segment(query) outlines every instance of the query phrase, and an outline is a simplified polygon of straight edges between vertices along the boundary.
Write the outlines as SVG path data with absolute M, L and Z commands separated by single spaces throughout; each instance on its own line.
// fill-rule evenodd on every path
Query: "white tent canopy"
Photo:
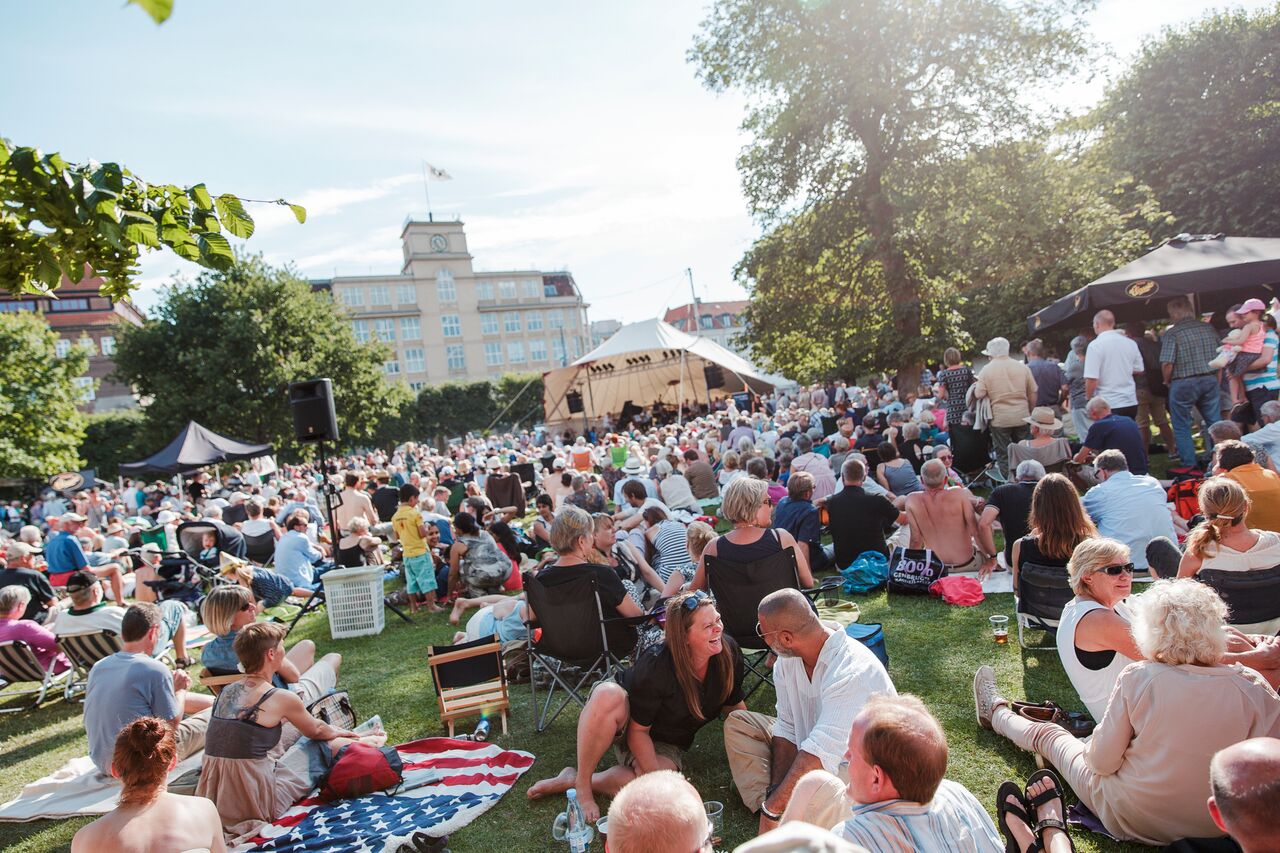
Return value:
M 626 325 L 598 347 L 571 364 L 544 374 L 544 411 L 546 424 L 560 424 L 584 417 L 589 421 L 599 421 L 606 413 L 619 414 L 627 401 L 644 408 L 660 401 L 675 406 L 688 401 L 707 402 L 709 395 L 703 368 L 709 364 L 721 366 L 724 377 L 723 394 L 750 389 L 757 393 L 767 393 L 785 380 L 765 374 L 743 358 L 710 339 L 689 335 L 658 319 L 652 319 Z M 570 393 L 582 394 L 583 413 L 570 412 L 568 402 Z

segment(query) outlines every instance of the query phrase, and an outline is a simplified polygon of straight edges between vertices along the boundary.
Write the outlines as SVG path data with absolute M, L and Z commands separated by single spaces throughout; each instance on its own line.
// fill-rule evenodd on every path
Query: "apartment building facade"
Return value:
M 59 337 L 56 346 L 56 357 L 66 357 L 76 345 L 88 350 L 89 362 L 87 372 L 75 380 L 82 390 L 81 408 L 90 413 L 111 411 L 136 407 L 137 399 L 131 388 L 110 378 L 115 369 L 114 357 L 121 324 L 142 325 L 144 317 L 132 303 L 114 301 L 100 293 L 101 278 L 86 276 L 81 282 L 72 283 L 64 277 L 55 297 L 24 294 L 20 296 L 0 295 L 0 312 L 36 311 Z
M 402 232 L 404 264 L 399 275 L 347 276 L 311 280 L 313 288 L 329 290 L 335 303 L 346 308 L 357 340 L 379 339 L 394 351 L 383 367 L 388 379 L 405 381 L 413 390 L 443 382 L 492 378 L 508 372 L 544 371 L 567 364 L 591 349 L 587 307 L 571 274 L 567 271 L 517 270 L 486 271 L 474 269 L 462 220 L 408 219 Z
M 734 338 L 746 329 L 743 314 L 749 304 L 747 300 L 713 302 L 705 302 L 699 299 L 694 303 L 684 304 L 668 310 L 663 318 L 665 322 L 686 333 L 709 338 L 729 349 L 742 355 L 742 348 L 734 345 Z

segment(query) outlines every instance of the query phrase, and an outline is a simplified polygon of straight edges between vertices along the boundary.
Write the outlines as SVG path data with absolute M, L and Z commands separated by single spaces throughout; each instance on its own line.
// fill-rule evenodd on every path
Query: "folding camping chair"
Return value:
M 200 684 L 210 690 L 211 694 L 216 698 L 219 694 L 222 688 L 243 678 L 243 673 L 238 673 L 215 674 L 207 668 L 203 668 L 198 676 L 198 680 Z
M 1024 629 L 1043 630 L 1054 636 L 1064 608 L 1072 599 L 1075 594 L 1070 585 L 1066 568 L 1046 566 L 1022 561 L 1019 566 L 1017 587 L 1015 591 L 1015 607 L 1018 626 L 1018 643 L 1021 648 L 1047 648 L 1042 646 L 1028 647 L 1024 640 Z
M 610 649 L 606 626 L 612 624 L 635 624 L 648 618 L 624 619 L 605 619 L 594 574 L 585 574 L 548 588 L 537 576 L 530 576 L 525 583 L 527 605 L 535 619 L 526 623 L 529 633 L 528 650 L 531 669 L 539 664 L 549 673 L 552 680 L 545 703 L 539 710 L 536 673 L 531 673 L 530 685 L 537 733 L 546 730 L 571 700 L 585 707 L 584 688 L 590 683 L 608 678 L 621 666 L 619 654 Z M 549 712 L 558 690 L 566 694 L 553 714 Z M 581 674 L 570 673 L 570 668 L 578 668 Z
M 823 588 L 803 589 L 800 584 L 794 548 L 786 548 L 770 556 L 748 563 L 732 561 L 713 555 L 704 556 L 707 583 L 723 622 L 724 630 L 740 646 L 747 670 L 758 678 L 743 697 L 748 698 L 766 682 L 772 683 L 770 670 L 765 661 L 771 653 L 767 644 L 756 632 L 758 605 L 768 594 L 783 589 L 797 589 L 810 598 L 823 593 Z
M 516 474 L 519 478 L 525 493 L 526 500 L 533 500 L 536 496 L 538 492 L 538 478 L 533 463 L 517 463 L 510 466 L 511 473 Z
M 56 640 L 59 648 L 73 664 L 74 675 L 67 680 L 64 691 L 64 697 L 68 702 L 77 701 L 76 694 L 83 692 L 86 687 L 89 672 L 96 663 L 122 649 L 122 642 L 115 632 L 103 630 L 95 632 L 60 636 Z M 167 651 L 157 658 L 168 666 L 173 667 L 172 656 Z
M 262 567 L 268 567 L 274 560 L 275 540 L 274 535 L 270 530 L 256 536 L 244 536 L 246 548 L 246 558 L 251 562 Z
M 59 682 L 69 678 L 73 671 L 69 669 L 56 675 L 52 672 L 57 660 L 52 662 L 47 670 L 42 666 L 29 644 L 22 640 L 0 641 L 0 701 L 18 696 L 35 695 L 35 700 L 28 705 L 0 708 L 0 713 L 11 713 L 36 709 L 44 700 L 49 690 Z M 40 685 L 34 689 L 8 690 L 11 686 L 21 683 L 35 683 Z
M 953 468 L 964 478 L 966 487 L 973 488 L 985 485 L 993 488 L 1006 482 L 1006 478 L 1000 474 L 991 449 L 989 432 L 980 432 L 970 427 L 959 425 L 951 429 L 949 434 L 954 458 Z
M 1212 569 L 1199 571 L 1194 577 L 1215 591 L 1228 607 L 1228 624 L 1235 626 L 1253 626 L 1280 618 L 1280 566 L 1272 568 L 1246 572 L 1216 570 Z
M 479 714 L 485 717 L 498 712 L 501 716 L 503 734 L 507 734 L 509 699 L 502 657 L 502 643 L 493 635 L 465 643 L 428 647 L 428 664 L 431 668 L 441 721 L 447 723 L 450 737 L 454 736 L 455 720 Z

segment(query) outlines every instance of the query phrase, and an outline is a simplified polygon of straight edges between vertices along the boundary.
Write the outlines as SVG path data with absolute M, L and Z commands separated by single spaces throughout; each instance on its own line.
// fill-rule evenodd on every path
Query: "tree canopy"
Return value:
M 1086 52 L 1082 15 L 1092 4 L 1065 0 L 1030 0 L 1015 5 L 994 0 L 839 0 L 818 4 L 795 0 L 720 0 L 713 7 L 690 54 L 702 80 L 713 90 L 741 89 L 751 101 L 743 126 L 752 138 L 738 160 L 744 188 L 754 214 L 773 229 L 756 248 L 789 258 L 781 268 L 744 261 L 739 272 L 789 276 L 784 281 L 747 278 L 749 288 L 787 290 L 795 300 L 817 299 L 855 312 L 861 323 L 818 359 L 850 364 L 849 345 L 875 354 L 880 365 L 896 364 L 909 385 L 926 355 L 957 339 L 954 283 L 934 275 L 914 222 L 941 200 L 945 187 L 941 167 L 975 149 L 1017 138 L 1041 118 L 1025 96 L 1026 90 L 1071 70 Z M 767 355 L 780 353 L 779 344 L 821 350 L 822 343 L 790 332 L 761 341 Z M 786 245 L 798 229 L 820 237 L 795 254 Z
M 56 350 L 58 337 L 39 316 L 26 312 L 0 312 L 0 476 L 43 478 L 62 471 L 79 469 L 80 465 L 78 450 L 86 429 L 86 416 L 77 408 L 85 392 L 75 383 L 88 367 L 88 354 L 82 347 L 73 347 L 67 356 L 58 358 Z
M 1176 218 L 1176 231 L 1252 236 L 1280 236 L 1280 52 L 1280 7 L 1252 13 L 1237 10 L 1213 15 L 1184 28 L 1171 29 L 1145 44 L 1135 62 L 1110 90 L 1092 118 L 1102 131 L 1102 148 L 1107 160 L 1149 186 Z M 1160 236 L 1174 234 L 1172 227 Z
M 398 411 L 410 396 L 406 385 L 387 382 L 382 371 L 390 351 L 380 342 L 358 343 L 344 314 L 324 292 L 316 292 L 289 269 L 270 266 L 257 256 L 240 256 L 228 270 L 203 272 L 193 280 L 179 280 L 165 291 L 163 301 L 142 327 L 125 329 L 120 336 L 116 355 L 117 377 L 133 386 L 142 398 L 151 441 L 164 441 L 191 418 L 211 429 L 242 440 L 273 443 L 287 455 L 296 452 L 287 389 L 290 382 L 317 377 L 333 378 L 336 410 L 344 444 L 353 445 L 372 439 L 384 414 Z

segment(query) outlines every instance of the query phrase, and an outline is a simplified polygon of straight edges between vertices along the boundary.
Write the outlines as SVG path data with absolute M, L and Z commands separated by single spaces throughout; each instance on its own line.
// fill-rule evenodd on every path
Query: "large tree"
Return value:
M 751 100 L 744 128 L 751 139 L 738 161 L 751 210 L 767 225 L 787 229 L 808 220 L 806 227 L 843 238 L 823 241 L 843 256 L 845 271 L 817 276 L 817 283 L 846 292 L 826 295 L 798 280 L 786 282 L 799 299 L 819 298 L 858 307 L 859 328 L 839 332 L 852 339 L 844 346 L 875 354 L 880 365 L 896 365 L 909 385 L 925 356 L 955 338 L 957 317 L 946 281 L 930 280 L 920 261 L 923 248 L 911 228 L 918 211 L 935 199 L 938 165 L 981 145 L 1008 139 L 1033 124 L 1038 116 L 1027 91 L 1071 69 L 1085 53 L 1083 13 L 1093 4 L 1074 0 L 1029 0 L 1015 4 L 989 0 L 840 0 L 816 4 L 800 0 L 718 0 L 690 54 L 703 81 L 714 90 L 741 89 Z M 828 257 L 820 252 L 809 259 L 822 263 Z
M 234 437 L 252 441 L 271 441 L 288 453 L 296 451 L 286 390 L 289 382 L 316 377 L 331 377 L 342 440 L 350 446 L 372 438 L 384 413 L 397 411 L 410 393 L 402 383 L 388 383 L 382 370 L 390 351 L 379 342 L 359 343 L 343 313 L 324 292 L 315 292 L 288 268 L 274 268 L 256 256 L 243 256 L 227 271 L 203 272 L 195 280 L 180 280 L 165 291 L 164 300 L 142 327 L 127 329 L 120 337 L 116 354 L 117 374 L 143 397 L 151 439 L 167 438 L 189 419 Z
M 75 382 L 88 367 L 88 354 L 83 348 L 75 347 L 63 358 L 56 353 L 58 337 L 39 316 L 26 312 L 0 314 L 0 476 L 44 478 L 61 471 L 78 469 L 80 465 L 78 449 L 85 432 L 86 416 L 77 408 L 85 393 Z
M 1219 13 L 1184 28 L 1165 30 L 1161 36 L 1147 43 L 1127 73 L 1113 86 L 1094 116 L 1103 130 L 1103 148 L 1109 160 L 1153 188 L 1160 201 L 1176 216 L 1176 231 L 1276 237 L 1280 231 L 1280 7 L 1264 11 Z

